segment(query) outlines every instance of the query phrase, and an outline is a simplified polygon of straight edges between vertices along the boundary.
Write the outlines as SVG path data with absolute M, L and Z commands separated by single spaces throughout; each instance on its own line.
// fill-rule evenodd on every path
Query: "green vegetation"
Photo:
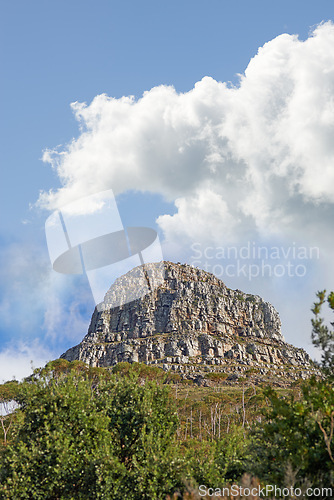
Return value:
M 177 416 L 165 387 L 149 381 L 142 385 L 133 370 L 130 376 L 118 377 L 102 369 L 89 369 L 78 364 L 58 360 L 48 364 L 44 370 L 38 371 L 28 380 L 18 385 L 16 393 L 10 393 L 20 405 L 9 439 L 1 449 L 0 498 L 16 499 L 79 498 L 160 498 L 160 491 L 173 491 L 182 483 L 179 474 L 179 462 L 174 441 L 177 424 Z M 2 398 L 8 398 L 3 391 Z
M 206 378 L 214 382 L 217 382 L 225 380 L 228 376 L 228 374 L 223 372 L 210 372 L 205 375 L 205 379 Z
M 254 296 L 253 295 L 249 295 L 251 296 L 246 297 L 246 301 L 248 301 L 254 303 L 256 302 L 256 300 Z
M 334 311 L 334 295 L 318 292 L 313 309 L 314 316 L 312 337 L 314 344 L 322 349 L 322 377 L 299 382 L 288 389 L 274 389 L 249 385 L 247 376 L 234 386 L 220 384 L 227 374 L 209 373 L 202 379 L 210 385 L 185 384 L 179 374 L 165 373 L 159 368 L 142 364 L 119 363 L 113 370 L 88 367 L 82 362 L 53 361 L 20 383 L 13 381 L 0 385 L 0 499 L 127 499 L 131 500 L 176 498 L 177 491 L 184 498 L 198 498 L 195 493 L 200 485 L 223 488 L 226 484 L 239 483 L 300 487 L 302 491 L 306 486 L 334 488 L 334 408 L 333 331 L 326 327 L 319 315 L 325 301 Z
M 333 446 L 329 438 L 333 428 L 334 404 L 334 393 L 332 385 L 325 381 L 317 381 L 313 379 L 301 386 L 302 394 L 297 398 L 292 395 L 286 398 L 280 398 L 271 388 L 264 391 L 270 403 L 269 409 L 266 413 L 266 419 L 263 425 L 254 429 L 252 442 L 254 455 L 258 456 L 251 471 L 262 479 L 279 484 L 284 484 L 288 467 L 295 472 L 298 486 L 302 484 L 306 478 L 315 483 L 324 485 L 333 483 L 333 470 L 334 463 L 332 454 Z

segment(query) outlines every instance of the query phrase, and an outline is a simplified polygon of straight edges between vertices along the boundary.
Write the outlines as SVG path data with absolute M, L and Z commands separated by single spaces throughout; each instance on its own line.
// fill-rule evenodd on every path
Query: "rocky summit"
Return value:
M 105 295 L 104 302 L 95 308 L 87 334 L 80 344 L 66 351 L 61 357 L 70 361 L 81 360 L 92 366 L 109 367 L 121 362 L 141 362 L 158 366 L 165 370 L 178 373 L 184 378 L 203 380 L 212 372 L 231 383 L 242 377 L 252 377 L 255 382 L 262 381 L 269 377 L 276 380 L 293 380 L 307 377 L 316 371 L 308 353 L 287 343 L 282 336 L 280 316 L 273 306 L 258 296 L 230 289 L 214 275 L 194 267 L 170 262 L 163 262 L 158 264 L 147 264 L 138 267 L 117 279 Z M 133 291 L 138 298 L 131 300 Z

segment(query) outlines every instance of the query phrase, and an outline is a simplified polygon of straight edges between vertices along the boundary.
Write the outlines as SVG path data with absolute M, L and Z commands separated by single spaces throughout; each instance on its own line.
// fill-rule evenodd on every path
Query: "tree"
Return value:
M 249 450 L 250 442 L 249 437 L 245 435 L 244 428 L 240 426 L 234 426 L 228 434 L 224 435 L 222 439 L 217 444 L 215 463 L 221 475 L 221 477 L 228 481 L 238 481 L 244 473 L 248 472 L 249 462 L 250 457 Z
M 0 386 L 0 418 L 1 428 L 3 435 L 3 441 L 5 446 L 7 443 L 8 435 L 12 428 L 14 422 L 15 416 L 15 411 L 18 406 L 15 400 L 17 394 L 18 388 L 18 381 L 8 381 Z
M 108 430 L 109 421 L 105 414 L 96 411 L 95 399 L 89 383 L 84 379 L 80 379 L 71 373 L 65 378 L 48 380 L 44 377 L 31 384 L 26 384 L 20 397 L 22 421 L 14 433 L 14 439 L 6 448 L 3 454 L 0 491 L 3 498 L 37 499 L 48 498 L 100 498 L 103 490 L 109 482 L 111 463 L 116 472 L 113 476 L 117 489 L 125 472 L 114 458 Z
M 251 471 L 261 479 L 276 484 L 284 484 L 286 474 L 288 467 L 296 473 L 296 481 L 299 486 L 307 479 L 312 481 L 316 484 L 330 485 L 334 481 L 332 456 L 334 442 L 329 443 L 329 439 L 333 432 L 334 391 L 332 385 L 325 381 L 318 381 L 314 379 L 302 385 L 302 397 L 281 397 L 273 389 L 268 388 L 265 393 L 268 399 L 269 406 L 264 424 L 258 425 L 253 435 L 252 452 L 253 460 L 250 464 Z M 328 439 L 324 439 L 324 431 Z
M 268 388 L 265 392 L 269 405 L 264 424 L 256 428 L 253 437 L 253 452 L 254 464 L 251 470 L 262 479 L 282 484 L 288 467 L 295 472 L 296 480 L 300 485 L 306 479 L 315 481 L 319 484 L 334 486 L 334 382 L 333 378 L 334 362 L 334 332 L 324 325 L 324 319 L 319 317 L 322 305 L 327 301 L 330 308 L 334 311 L 334 293 L 332 292 L 326 297 L 326 290 L 317 293 L 318 300 L 314 304 L 312 311 L 316 317 L 312 321 L 312 340 L 315 346 L 322 348 L 322 377 L 313 377 L 301 385 L 301 394 L 298 398 L 292 394 L 288 397 L 280 397 L 274 389 Z
M 114 452 L 120 463 L 125 465 L 127 472 L 127 493 L 126 498 L 135 498 L 160 499 L 166 493 L 182 487 L 182 478 L 186 462 L 179 457 L 177 444 L 174 438 L 178 424 L 176 411 L 169 397 L 169 389 L 165 386 L 159 386 L 153 381 L 148 381 L 143 385 L 138 383 L 138 375 L 135 371 L 127 377 L 119 377 L 111 392 L 109 384 L 99 390 L 99 403 L 105 407 L 110 422 L 109 427 L 111 438 L 114 445 Z
M 138 385 L 136 377 L 120 378 L 102 369 L 90 369 L 77 363 L 52 362 L 45 369 L 37 371 L 21 385 L 17 400 L 20 405 L 20 415 L 11 440 L 1 452 L 0 499 L 92 499 L 105 498 L 112 499 L 127 498 L 131 499 L 160 498 L 162 494 L 172 493 L 181 483 L 182 460 L 178 460 L 174 450 L 174 435 L 177 423 L 176 414 L 170 408 L 168 390 L 153 383 Z

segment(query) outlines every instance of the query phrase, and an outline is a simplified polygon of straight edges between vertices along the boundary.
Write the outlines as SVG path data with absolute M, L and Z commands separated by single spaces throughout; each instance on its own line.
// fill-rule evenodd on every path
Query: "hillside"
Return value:
M 231 383 L 246 376 L 256 383 L 272 377 L 282 383 L 308 377 L 315 369 L 306 351 L 286 343 L 281 332 L 281 322 L 278 313 L 273 306 L 260 297 L 229 289 L 223 282 L 211 274 L 191 266 L 165 262 L 137 267 L 115 281 L 106 294 L 103 303 L 95 308 L 87 334 L 81 343 L 65 352 L 62 357 L 70 361 L 81 360 L 91 366 L 109 367 L 121 362 L 141 362 L 160 367 L 164 370 L 201 383 L 209 379 L 208 374 L 217 373 L 216 377 Z M 164 279 L 157 287 L 152 286 L 143 297 L 128 302 L 130 293 L 143 287 L 143 280 L 154 285 L 163 265 L 164 269 Z

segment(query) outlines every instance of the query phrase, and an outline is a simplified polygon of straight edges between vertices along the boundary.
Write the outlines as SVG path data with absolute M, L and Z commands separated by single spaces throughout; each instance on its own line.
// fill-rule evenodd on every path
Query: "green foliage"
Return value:
M 17 420 L 14 434 L 10 443 L 1 451 L 0 498 L 40 499 L 121 498 L 137 499 L 152 498 L 161 498 L 160 494 L 172 492 L 181 485 L 180 473 L 183 463 L 174 452 L 174 435 L 177 425 L 177 417 L 171 406 L 167 387 L 159 387 L 153 382 L 140 385 L 135 376 L 119 379 L 105 371 L 93 371 L 78 364 L 70 365 L 61 362 L 52 364 L 37 373 L 23 384 L 17 398 L 21 405 L 20 412 L 21 418 Z
M 246 297 L 246 301 L 248 301 L 254 303 L 256 302 L 256 300 L 254 296 L 252 295 Z
M 280 394 L 269 387 L 264 391 L 258 387 L 228 387 L 220 382 L 228 375 L 218 372 L 206 373 L 205 378 L 211 380 L 210 387 L 198 387 L 191 382 L 182 380 L 179 374 L 166 373 L 159 368 L 139 363 L 120 363 L 112 369 L 92 368 L 79 361 L 56 360 L 37 370 L 21 384 L 14 381 L 0 385 L 0 405 L 14 405 L 0 416 L 3 436 L 0 445 L 0 499 L 100 499 L 161 499 L 178 491 L 182 494 L 199 484 L 214 486 L 239 481 L 246 471 L 256 475 L 261 481 L 284 486 L 288 469 L 293 472 L 295 488 L 307 480 L 317 486 L 334 487 L 334 389 L 333 384 L 334 332 L 327 327 L 319 316 L 325 301 L 334 311 L 334 293 L 319 292 L 312 310 L 314 314 L 312 338 L 315 345 L 322 349 L 323 379 L 314 378 Z M 249 368 L 245 374 L 247 379 L 238 378 L 247 384 L 259 369 Z M 265 416 L 255 425 L 261 411 Z M 177 384 L 169 393 L 169 383 Z M 264 412 L 265 397 L 267 406 Z
M 291 393 L 289 397 L 280 397 L 273 389 L 269 388 L 265 391 L 270 407 L 266 414 L 266 421 L 257 427 L 254 433 L 252 446 L 253 452 L 253 465 L 251 472 L 268 481 L 277 484 L 283 484 L 285 475 L 288 467 L 297 472 L 297 481 L 301 484 L 307 478 L 320 484 L 329 485 L 333 480 L 333 465 L 332 456 L 334 449 L 334 443 L 330 441 L 330 436 L 333 431 L 334 403 L 334 396 L 333 385 L 328 381 L 317 381 L 313 379 L 302 386 L 302 394 L 300 398 L 296 398 Z M 327 435 L 327 443 L 323 432 Z
M 214 382 L 218 382 L 226 380 L 228 376 L 228 374 L 223 372 L 210 372 L 205 375 L 205 378 Z
M 8 402 L 16 398 L 19 389 L 19 385 L 18 381 L 14 380 L 10 381 L 8 381 L 3 384 L 0 385 L 0 401 L 3 402 Z
M 234 426 L 217 444 L 215 462 L 220 474 L 220 477 L 228 481 L 238 481 L 242 476 L 245 473 L 249 470 L 250 452 L 250 439 L 244 428 L 240 426 Z
M 183 443 L 183 452 L 188 466 L 186 481 L 198 485 L 202 484 L 214 486 L 225 484 L 228 482 L 240 480 L 242 476 L 249 466 L 249 458 L 250 454 L 249 450 L 250 442 L 249 438 L 241 426 L 234 426 L 222 438 L 215 441 L 200 441 L 196 439 L 189 439 Z
M 253 456 L 253 465 L 250 470 L 262 479 L 272 483 L 283 484 L 288 468 L 294 472 L 297 484 L 301 485 L 306 479 L 325 486 L 334 486 L 334 387 L 333 382 L 334 360 L 334 331 L 325 326 L 323 318 L 319 317 L 323 304 L 327 301 L 330 308 L 334 311 L 334 293 L 332 292 L 326 297 L 326 290 L 317 293 L 318 300 L 314 304 L 312 311 L 316 317 L 312 321 L 312 340 L 314 345 L 322 349 L 322 358 L 323 378 L 319 380 L 313 378 L 301 385 L 301 393 L 298 398 L 291 392 L 289 396 L 281 397 L 272 389 L 268 388 L 265 392 L 269 405 L 264 424 L 258 425 L 253 432 L 252 452 Z
M 184 384 L 184 383 L 186 379 L 183 379 L 181 375 L 179 373 L 167 372 L 165 382 L 168 384 Z
M 124 376 L 132 376 L 147 380 L 152 380 L 164 383 L 166 379 L 167 375 L 162 368 L 154 366 L 147 365 L 144 363 L 135 363 L 121 362 L 112 368 L 112 373 L 117 374 Z
M 15 418 L 15 411 L 17 408 L 16 398 L 18 394 L 19 388 L 18 382 L 14 380 L 15 381 L 9 381 L 1 385 L 0 386 L 0 436 L 2 439 L 5 446 L 10 438 L 12 429 Z
M 110 423 L 110 433 L 118 451 L 118 457 L 121 462 L 130 463 L 134 455 L 139 460 L 144 447 L 143 440 L 146 440 L 148 435 L 153 434 L 161 449 L 166 448 L 176 431 L 178 420 L 175 412 L 168 412 L 164 411 L 170 404 L 166 387 L 160 387 L 153 383 L 147 383 L 143 386 L 139 386 L 135 377 L 129 379 L 123 378 L 114 384 L 113 391 L 110 391 L 110 384 L 100 389 L 100 401 L 106 408 Z
M 188 480 L 192 480 L 193 484 L 205 484 L 209 485 L 218 484 L 221 480 L 220 474 L 215 462 L 215 455 L 217 443 L 213 441 L 201 441 L 194 439 L 189 439 L 183 443 L 183 451 L 188 467 Z
M 96 411 L 94 392 L 85 379 L 81 379 L 70 373 L 64 379 L 53 378 L 49 381 L 44 377 L 33 383 L 26 384 L 22 392 L 22 421 L 18 423 L 13 439 L 3 453 L 2 462 L 0 491 L 3 498 L 37 499 L 48 498 L 101 498 L 101 485 L 108 474 L 105 464 L 110 463 L 122 476 L 122 466 L 114 461 L 112 450 L 112 444 L 108 436 L 108 428 L 109 422 L 105 414 Z M 115 481 L 118 475 L 116 471 Z

